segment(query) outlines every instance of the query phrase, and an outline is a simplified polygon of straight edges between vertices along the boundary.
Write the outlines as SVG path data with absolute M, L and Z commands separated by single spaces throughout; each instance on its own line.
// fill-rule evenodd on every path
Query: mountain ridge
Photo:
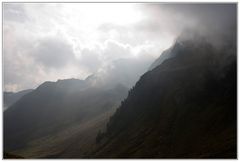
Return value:
M 200 158 L 236 158 L 236 54 L 236 50 L 218 50 L 205 41 L 190 41 L 183 41 L 184 48 L 180 49 L 175 57 L 166 60 L 152 70 L 144 74 L 129 93 L 128 97 L 124 100 L 116 112 L 110 119 L 107 125 L 107 131 L 102 133 L 98 148 L 89 155 L 99 158 Z M 229 61 L 225 62 L 226 57 Z
M 31 141 L 35 141 L 40 138 L 47 136 L 49 136 L 60 133 L 65 129 L 74 125 L 80 125 L 97 117 L 102 114 L 108 114 L 114 110 L 125 96 L 128 89 L 120 85 L 106 89 L 97 87 L 92 87 L 81 80 L 75 79 L 69 79 L 67 80 L 59 80 L 55 82 L 45 82 L 34 90 L 23 97 L 4 112 L 4 150 L 8 152 L 17 151 L 13 153 L 18 154 L 18 150 L 31 147 Z M 23 156 L 27 158 L 27 155 Z
M 24 90 L 16 92 L 6 92 L 8 91 L 3 92 L 3 97 L 4 103 L 3 101 L 4 105 L 4 110 L 5 110 L 16 102 L 22 97 L 27 94 L 31 92 L 33 89 L 27 89 L 25 90 Z

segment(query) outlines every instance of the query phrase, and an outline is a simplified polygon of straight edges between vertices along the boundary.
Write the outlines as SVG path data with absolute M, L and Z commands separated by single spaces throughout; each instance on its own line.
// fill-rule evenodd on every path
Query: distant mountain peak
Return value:
M 3 95 L 4 110 L 5 110 L 9 107 L 15 103 L 24 96 L 29 93 L 33 91 L 33 89 L 27 89 L 25 90 L 24 90 L 16 92 L 4 92 Z

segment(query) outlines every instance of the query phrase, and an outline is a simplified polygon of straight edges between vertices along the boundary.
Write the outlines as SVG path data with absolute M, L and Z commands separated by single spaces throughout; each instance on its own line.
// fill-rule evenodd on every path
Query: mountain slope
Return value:
M 107 131 L 101 134 L 97 137 L 99 143 L 97 148 L 86 157 L 111 158 L 236 158 L 236 120 L 236 46 L 232 44 L 228 45 L 222 49 L 216 49 L 204 40 L 201 39 L 197 41 L 193 40 L 180 42 L 181 46 L 175 56 L 162 62 L 162 63 L 151 71 L 145 73 L 130 92 L 127 98 L 121 105 L 110 119 L 107 125 Z
M 55 141 L 53 137 L 59 134 L 65 130 L 72 127 L 79 127 L 85 123 L 95 119 L 100 116 L 106 114 L 105 116 L 114 110 L 118 106 L 120 102 L 127 94 L 127 90 L 124 86 L 118 85 L 108 89 L 103 89 L 91 86 L 85 81 L 74 79 L 69 79 L 67 80 L 60 80 L 56 82 L 46 82 L 41 85 L 30 93 L 24 96 L 8 109 L 4 113 L 4 150 L 8 152 L 20 155 L 18 151 L 23 152 L 27 149 L 40 148 L 46 148 L 42 146 L 47 144 L 45 143 L 38 143 L 39 139 L 47 139 L 47 141 L 52 140 L 52 147 L 59 148 L 59 150 L 63 149 L 61 145 L 56 145 Z M 40 156 L 40 157 L 48 155 L 46 153 L 42 154 L 37 153 L 33 154 L 30 152 L 31 157 Z M 74 136 L 74 129 L 69 129 L 69 133 L 68 137 Z M 23 157 L 28 157 L 25 153 Z M 48 154 L 51 154 L 50 150 Z
M 180 43 L 179 42 L 175 42 L 177 43 L 172 47 L 171 47 L 168 49 L 162 52 L 162 54 L 150 65 L 149 70 L 149 71 L 154 69 L 155 68 L 166 60 L 171 58 L 174 57 L 175 57 L 175 56 L 182 47 Z
M 33 90 L 31 89 L 27 89 L 29 90 L 25 90 L 14 93 L 12 92 L 4 92 L 3 97 L 4 95 L 4 110 L 5 110 L 10 106 L 12 105 L 23 96 L 31 92 Z

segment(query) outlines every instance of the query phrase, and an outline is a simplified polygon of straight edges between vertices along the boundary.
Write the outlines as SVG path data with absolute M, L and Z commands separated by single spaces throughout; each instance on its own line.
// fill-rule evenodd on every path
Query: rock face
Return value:
M 88 155 L 89 157 L 108 158 L 236 158 L 237 119 L 236 94 L 237 94 L 236 87 L 236 46 L 232 44 L 227 45 L 220 49 L 216 49 L 202 39 L 197 41 L 185 41 L 176 43 L 169 52 L 174 49 L 177 49 L 173 57 L 169 57 L 162 62 L 152 70 L 144 74 L 130 92 L 128 96 L 110 119 L 107 125 L 107 130 L 98 136 L 98 148 Z

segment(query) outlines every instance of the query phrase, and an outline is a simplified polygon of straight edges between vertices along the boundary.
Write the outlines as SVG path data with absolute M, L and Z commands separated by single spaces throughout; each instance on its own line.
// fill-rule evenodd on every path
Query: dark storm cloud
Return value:
M 179 34 L 183 33 L 187 34 L 187 32 L 191 30 L 197 32 L 210 40 L 214 44 L 218 43 L 222 43 L 221 40 L 224 41 L 222 37 L 230 37 L 234 39 L 236 35 L 237 4 L 213 4 L 209 3 L 205 4 L 202 3 L 198 4 L 194 3 L 192 4 L 158 4 L 160 5 L 153 4 L 145 5 L 141 6 L 150 14 L 150 18 L 146 20 L 139 24 L 138 29 L 141 30 L 146 30 L 152 32 L 160 30 L 165 30 L 165 32 Z

